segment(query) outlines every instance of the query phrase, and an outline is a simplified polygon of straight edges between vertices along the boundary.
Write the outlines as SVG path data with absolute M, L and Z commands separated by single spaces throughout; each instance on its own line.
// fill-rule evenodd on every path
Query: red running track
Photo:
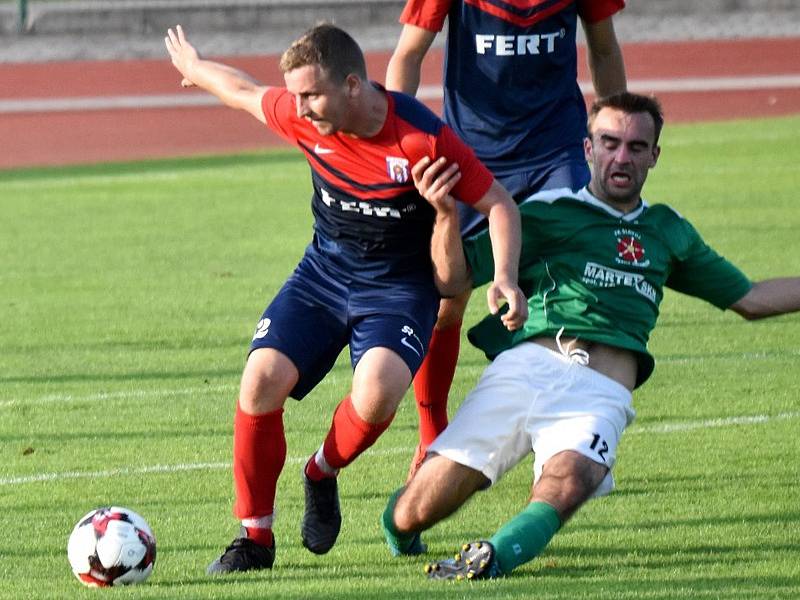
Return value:
M 201 92 L 180 90 L 177 74 L 165 56 L 164 60 L 101 62 L 68 62 L 0 64 L 0 169 L 40 165 L 68 164 L 230 152 L 284 144 L 248 115 L 219 106 L 183 106 L 151 108 L 108 108 L 106 104 L 120 98 L 146 99 L 152 95 L 187 97 Z M 634 91 L 655 92 L 663 103 L 668 123 L 800 114 L 800 38 L 627 44 L 623 47 L 630 86 Z M 281 85 L 276 56 L 223 58 L 267 83 Z M 425 61 L 422 85 L 438 87 L 441 80 L 441 51 L 433 50 Z M 368 70 L 375 79 L 382 80 L 390 52 L 369 53 Z M 37 100 L 58 101 L 58 110 L 31 110 Z M 588 81 L 584 56 L 580 58 L 579 80 Z M 434 98 L 427 103 L 438 112 L 442 103 Z

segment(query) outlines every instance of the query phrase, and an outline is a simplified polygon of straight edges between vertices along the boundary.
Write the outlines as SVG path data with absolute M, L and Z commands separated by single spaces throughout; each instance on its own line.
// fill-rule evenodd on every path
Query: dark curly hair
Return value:
M 598 113 L 604 108 L 610 108 L 619 110 L 630 114 L 647 112 L 652 118 L 654 123 L 655 137 L 653 144 L 657 145 L 664 122 L 663 111 L 659 102 L 655 97 L 636 94 L 628 92 L 622 92 L 613 95 L 597 99 L 593 104 L 589 112 L 588 121 L 588 129 L 591 134 L 594 121 Z

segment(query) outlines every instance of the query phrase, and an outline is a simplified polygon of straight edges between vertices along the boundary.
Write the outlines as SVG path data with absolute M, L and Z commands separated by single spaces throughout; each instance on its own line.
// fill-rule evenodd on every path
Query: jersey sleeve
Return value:
M 494 260 L 491 243 L 491 239 L 487 232 L 483 232 L 475 236 L 467 239 L 463 241 L 464 250 L 464 254 L 471 273 L 472 285 L 476 288 L 487 283 L 493 279 L 494 275 Z
M 625 7 L 625 0 L 578 0 L 577 7 L 579 16 L 590 23 L 595 23 L 603 20 L 613 15 L 621 10 Z
M 490 188 L 494 178 L 492 174 L 480 161 L 475 155 L 471 148 L 464 143 L 453 131 L 449 126 L 443 125 L 436 138 L 433 160 L 443 156 L 448 159 L 448 164 L 453 162 L 457 163 L 461 174 L 461 178 L 453 190 L 453 195 L 459 200 L 467 204 L 473 205 L 481 199 Z
M 675 265 L 666 282 L 667 287 L 683 293 L 703 299 L 721 309 L 726 309 L 739 300 L 751 289 L 752 283 L 744 273 L 706 244 L 692 225 L 683 221 L 688 243 L 682 256 L 679 256 Z
M 292 127 L 292 123 L 296 115 L 293 97 L 285 88 L 279 87 L 271 87 L 264 94 L 261 102 L 262 110 L 267 122 L 267 126 L 280 136 L 290 142 L 295 144 L 296 138 Z
M 400 16 L 399 21 L 404 24 L 413 25 L 434 32 L 441 32 L 450 7 L 451 0 L 408 0 Z

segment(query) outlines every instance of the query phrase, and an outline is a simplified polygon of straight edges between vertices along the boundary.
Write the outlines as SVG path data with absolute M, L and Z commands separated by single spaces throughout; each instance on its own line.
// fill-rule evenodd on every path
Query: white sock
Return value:
M 331 467 L 327 462 L 324 456 L 323 448 L 325 444 L 323 444 L 314 455 L 314 459 L 315 463 L 320 470 L 328 476 L 333 477 L 337 476 L 339 471 Z
M 271 529 L 273 524 L 274 516 L 273 514 L 267 516 L 246 518 L 241 520 L 241 525 L 247 528 L 252 528 Z

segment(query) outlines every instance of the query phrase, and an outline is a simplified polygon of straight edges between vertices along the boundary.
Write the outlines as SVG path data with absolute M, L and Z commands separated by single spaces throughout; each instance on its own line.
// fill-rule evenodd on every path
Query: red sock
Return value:
M 393 419 L 394 415 L 382 423 L 369 423 L 360 418 L 353 407 L 351 398 L 348 394 L 336 408 L 330 428 L 323 445 L 323 455 L 327 464 L 333 469 L 340 469 L 348 465 L 369 447 L 373 445 L 378 438 L 388 427 Z
M 315 452 L 306 463 L 305 468 L 305 473 L 307 477 L 313 481 L 320 481 L 325 478 L 336 477 L 336 472 L 328 473 L 322 470 L 317 464 L 315 459 L 317 453 Z
M 420 443 L 427 447 L 448 424 L 447 405 L 448 395 L 454 376 L 460 347 L 461 321 L 444 329 L 434 329 L 427 354 L 413 381 L 419 417 L 419 429 Z
M 286 453 L 286 442 L 282 417 L 283 409 L 259 415 L 250 415 L 243 412 L 237 404 L 234 426 L 234 439 L 233 468 L 236 499 L 233 512 L 239 519 L 265 517 L 273 514 L 277 480 L 285 463 Z
M 246 527 L 247 537 L 255 542 L 255 543 L 266 546 L 273 546 L 274 542 L 274 536 L 271 528 L 251 527 Z

